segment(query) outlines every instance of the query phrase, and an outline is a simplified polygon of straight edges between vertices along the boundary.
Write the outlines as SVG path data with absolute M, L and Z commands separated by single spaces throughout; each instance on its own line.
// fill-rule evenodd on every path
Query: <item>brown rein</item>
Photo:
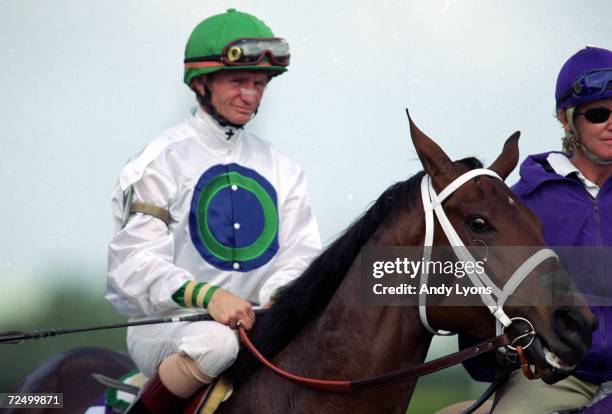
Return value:
M 522 371 L 526 378 L 530 380 L 538 379 L 540 375 L 536 375 L 532 370 L 530 366 L 526 356 L 524 352 L 524 347 L 520 345 L 516 345 L 516 350 L 519 361 Z
M 263 356 L 255 347 L 242 327 L 238 327 L 241 341 L 260 362 L 279 376 L 295 383 L 311 389 L 322 391 L 342 393 L 348 393 L 360 391 L 411 380 L 455 365 L 479 355 L 509 344 L 509 338 L 504 334 L 444 357 L 376 377 L 353 381 L 345 380 L 323 380 L 299 376 L 289 373 L 274 365 Z

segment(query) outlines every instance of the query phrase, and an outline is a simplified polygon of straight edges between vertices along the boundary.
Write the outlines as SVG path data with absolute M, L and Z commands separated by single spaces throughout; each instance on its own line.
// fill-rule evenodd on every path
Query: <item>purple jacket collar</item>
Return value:
M 522 198 L 527 196 L 543 184 L 547 182 L 566 180 L 576 183 L 581 186 L 583 185 L 577 180 L 562 176 L 556 173 L 550 166 L 546 160 L 549 154 L 554 153 L 562 154 L 570 158 L 572 154 L 558 151 L 551 151 L 542 153 L 530 155 L 522 163 L 519 170 L 520 180 L 512 186 L 513 192 Z M 610 177 L 601 188 L 603 189 L 612 186 L 612 177 Z
M 546 160 L 550 153 L 560 153 L 569 157 L 571 154 L 555 151 L 547 152 L 528 156 L 523 162 L 520 167 L 520 179 L 512 188 L 517 195 L 524 197 L 536 189 L 545 182 L 562 180 L 566 180 L 567 178 L 556 173 L 548 164 Z

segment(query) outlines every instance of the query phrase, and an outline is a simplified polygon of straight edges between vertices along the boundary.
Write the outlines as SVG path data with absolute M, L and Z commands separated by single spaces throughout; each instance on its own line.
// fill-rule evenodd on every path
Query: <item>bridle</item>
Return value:
M 434 230 L 434 212 L 458 260 L 468 263 L 477 263 L 453 227 L 444 210 L 442 203 L 465 183 L 474 178 L 481 176 L 491 176 L 503 180 L 497 173 L 491 170 L 481 168 L 468 171 L 451 182 L 440 194 L 436 194 L 430 175 L 423 176 L 421 183 L 421 191 L 426 225 L 423 255 L 423 261 L 429 261 L 433 244 Z M 539 250 L 522 263 L 500 290 L 485 272 L 469 271 L 470 267 L 465 270 L 473 286 L 480 288 L 489 287 L 491 294 L 486 293 L 485 289 L 478 289 L 483 303 L 490 311 L 496 319 L 496 331 L 499 336 L 512 322 L 503 309 L 503 305 L 507 299 L 533 270 L 542 262 L 550 258 L 558 259 L 556 253 L 550 249 L 543 248 Z M 423 326 L 434 335 L 451 335 L 455 333 L 432 329 L 427 319 L 426 308 L 426 294 L 419 294 L 419 313 Z M 420 278 L 420 286 L 426 286 L 428 282 L 427 266 L 423 266 Z
M 311 389 L 330 392 L 347 393 L 369 389 L 411 380 L 463 362 L 476 356 L 506 346 L 513 350 L 518 350 L 522 365 L 524 357 L 523 350 L 530 346 L 536 333 L 531 322 L 521 317 L 509 318 L 503 309 L 505 301 L 525 279 L 534 268 L 548 258 L 558 258 L 551 249 L 540 249 L 522 263 L 501 289 L 496 286 L 485 272 L 466 272 L 473 285 L 477 287 L 490 287 L 492 294 L 480 293 L 482 300 L 496 319 L 498 336 L 447 356 L 425 363 L 420 364 L 372 378 L 351 381 L 347 380 L 324 380 L 302 377 L 287 372 L 272 364 L 257 350 L 242 327 L 238 326 L 239 334 L 242 342 L 261 363 L 278 375 L 288 380 Z M 479 176 L 489 176 L 504 180 L 492 170 L 480 168 L 468 171 L 450 183 L 440 194 L 436 194 L 429 175 L 425 175 L 421 182 L 421 190 L 426 226 L 423 256 L 424 260 L 430 260 L 430 251 L 433 244 L 434 222 L 434 212 L 458 260 L 475 263 L 476 261 L 467 249 L 446 215 L 442 206 L 442 202 L 468 181 Z M 532 327 L 511 342 L 507 335 L 502 332 L 516 320 L 520 320 Z M 434 335 L 447 335 L 451 333 L 433 329 L 427 321 L 426 308 L 426 295 L 419 295 L 419 314 L 424 327 Z M 421 276 L 421 287 L 428 282 L 427 266 L 423 266 Z M 518 342 L 525 339 L 529 340 L 527 345 L 523 346 Z

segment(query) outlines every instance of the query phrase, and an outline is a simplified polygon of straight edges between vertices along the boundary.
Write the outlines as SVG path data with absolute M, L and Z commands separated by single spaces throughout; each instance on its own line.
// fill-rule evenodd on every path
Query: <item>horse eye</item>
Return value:
M 467 223 L 471 230 L 475 232 L 480 233 L 486 232 L 490 230 L 490 227 L 487 221 L 482 217 L 478 216 L 473 216 L 475 217 L 470 217 L 467 222 Z

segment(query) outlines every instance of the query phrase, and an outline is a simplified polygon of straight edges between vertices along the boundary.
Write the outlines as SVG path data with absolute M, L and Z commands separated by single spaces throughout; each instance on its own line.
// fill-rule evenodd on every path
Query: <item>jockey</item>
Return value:
M 290 56 L 288 42 L 274 36 L 270 28 L 255 16 L 232 9 L 208 18 L 195 27 L 186 45 L 184 81 L 195 94 L 199 105 L 190 112 L 185 120 L 162 133 L 126 164 L 120 174 L 112 198 L 114 228 L 108 251 L 108 284 L 106 297 L 118 312 L 130 316 L 132 320 L 148 317 L 182 316 L 207 310 L 215 321 L 189 322 L 140 326 L 128 328 L 127 341 L 130 354 L 139 369 L 150 378 L 128 412 L 176 412 L 204 384 L 208 384 L 234 362 L 240 347 L 235 329 L 240 322 L 247 331 L 256 322 L 252 304 L 270 307 L 277 291 L 300 275 L 321 247 L 317 225 L 309 204 L 305 175 L 299 165 L 273 148 L 270 144 L 245 130 L 245 125 L 256 115 L 268 81 L 287 70 Z
M 612 144 L 612 50 L 587 46 L 570 57 L 560 70 L 556 86 L 556 114 L 566 134 L 562 142 L 563 152 L 549 152 L 529 156 L 521 165 L 519 181 L 512 190 L 540 219 L 545 240 L 549 246 L 612 246 Z M 542 380 L 529 381 L 518 371 L 513 372 L 508 382 L 496 395 L 495 414 L 555 412 L 583 407 L 608 387 L 601 387 L 602 383 L 612 381 L 612 343 L 607 338 L 612 335 L 612 307 L 589 305 L 599 321 L 599 327 L 593 334 L 593 344 L 585 358 L 577 367 L 573 375 L 552 385 L 545 384 Z M 609 286 L 607 272 L 602 274 L 595 262 L 587 263 L 568 258 L 566 249 L 559 252 L 560 259 L 572 275 L 577 286 L 584 290 L 597 286 Z M 474 379 L 492 381 L 494 362 L 474 361 L 464 364 Z M 608 404 L 597 412 L 612 412 L 612 399 L 608 398 L 597 404 Z M 460 345 L 465 348 L 472 340 L 464 336 L 460 340 Z M 602 291 L 598 291 L 599 296 L 606 296 Z

